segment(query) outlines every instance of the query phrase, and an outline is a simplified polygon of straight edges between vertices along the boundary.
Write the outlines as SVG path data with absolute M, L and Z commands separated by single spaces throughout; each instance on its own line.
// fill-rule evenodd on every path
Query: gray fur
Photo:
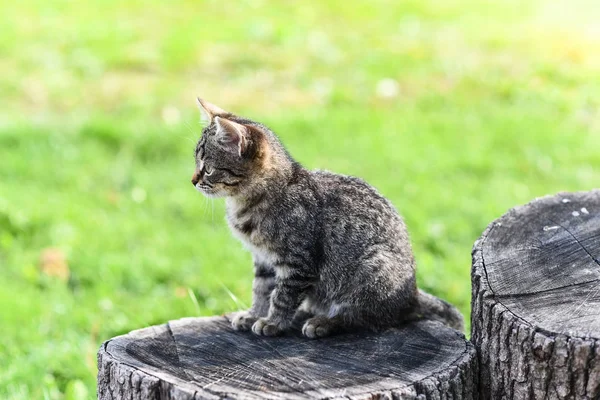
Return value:
M 459 330 L 463 329 L 462 316 L 453 306 L 417 289 L 415 277 L 415 263 L 406 227 L 393 205 L 373 188 L 361 179 L 322 171 L 307 171 L 291 157 L 273 132 L 261 124 L 223 112 L 205 128 L 196 150 L 196 172 L 193 179 L 194 185 L 207 196 L 226 197 L 227 221 L 232 231 L 253 254 L 255 273 L 252 308 L 237 315 L 231 323 L 236 330 L 252 330 L 255 334 L 271 336 L 279 334 L 292 326 L 293 321 L 304 322 L 302 331 L 306 337 L 315 338 L 350 329 L 383 329 L 416 318 L 427 318 L 440 320 Z

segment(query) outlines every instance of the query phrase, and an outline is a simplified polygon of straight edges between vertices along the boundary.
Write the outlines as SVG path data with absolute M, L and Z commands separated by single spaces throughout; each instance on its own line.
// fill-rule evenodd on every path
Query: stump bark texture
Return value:
M 226 317 L 188 318 L 136 331 L 110 340 L 102 345 L 98 355 L 98 398 L 102 400 L 113 399 L 294 399 L 320 398 L 359 399 L 477 399 L 477 359 L 473 345 L 461 334 L 436 322 L 423 321 L 380 333 L 352 333 L 316 340 L 309 340 L 296 333 L 276 338 L 259 337 L 250 333 L 233 332 Z
M 472 257 L 472 340 L 478 349 L 480 365 L 480 396 L 485 399 L 600 399 L 600 191 L 582 193 L 564 193 L 536 200 L 524 206 L 514 208 L 490 225 L 474 246 Z

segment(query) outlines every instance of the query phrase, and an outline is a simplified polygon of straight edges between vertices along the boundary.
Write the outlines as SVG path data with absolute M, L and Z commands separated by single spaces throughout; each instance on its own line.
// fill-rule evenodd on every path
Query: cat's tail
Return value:
M 464 318 L 457 308 L 449 303 L 424 291 L 419 289 L 418 292 L 418 304 L 411 315 L 412 319 L 427 319 L 439 321 L 461 332 L 464 332 Z

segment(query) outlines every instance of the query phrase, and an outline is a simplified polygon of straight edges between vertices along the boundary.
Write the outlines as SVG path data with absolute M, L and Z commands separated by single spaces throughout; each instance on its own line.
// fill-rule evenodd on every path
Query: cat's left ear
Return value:
M 213 121 L 216 116 L 220 116 L 229 115 L 229 113 L 213 104 L 210 103 L 198 97 L 197 98 L 197 103 L 200 109 L 202 122 L 208 125 L 210 125 Z
M 217 127 L 216 135 L 215 137 L 220 144 L 227 150 L 240 156 L 244 153 L 247 147 L 249 131 L 247 127 L 243 125 L 217 116 L 215 120 Z

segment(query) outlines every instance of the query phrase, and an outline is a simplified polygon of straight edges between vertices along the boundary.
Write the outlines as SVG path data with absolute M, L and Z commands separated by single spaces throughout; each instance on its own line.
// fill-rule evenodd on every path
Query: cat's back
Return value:
M 395 274 L 401 268 L 411 268 L 413 264 L 412 252 L 406 227 L 395 207 L 372 186 L 360 178 L 320 170 L 311 172 L 311 176 L 320 192 L 323 206 L 322 232 L 326 257 L 334 265 L 344 265 L 355 274 L 354 262 L 366 271 L 370 271 L 368 266 L 371 261 L 377 266 L 388 265 L 378 273 Z M 371 278 L 368 273 L 360 279 L 366 281 Z
M 311 171 L 311 175 L 323 196 L 324 204 L 326 208 L 338 209 L 340 212 L 348 214 L 350 212 L 357 213 L 360 215 L 376 217 L 378 216 L 391 218 L 395 220 L 400 218 L 394 206 L 373 187 L 363 180 L 353 176 L 344 175 L 322 170 Z
M 409 240 L 404 222 L 393 205 L 372 186 L 360 178 L 319 170 L 311 172 L 311 176 L 319 190 L 321 194 L 324 211 L 324 224 L 326 236 L 333 240 L 351 241 L 357 247 L 369 246 L 375 243 L 387 242 L 396 244 L 400 242 L 405 243 Z

